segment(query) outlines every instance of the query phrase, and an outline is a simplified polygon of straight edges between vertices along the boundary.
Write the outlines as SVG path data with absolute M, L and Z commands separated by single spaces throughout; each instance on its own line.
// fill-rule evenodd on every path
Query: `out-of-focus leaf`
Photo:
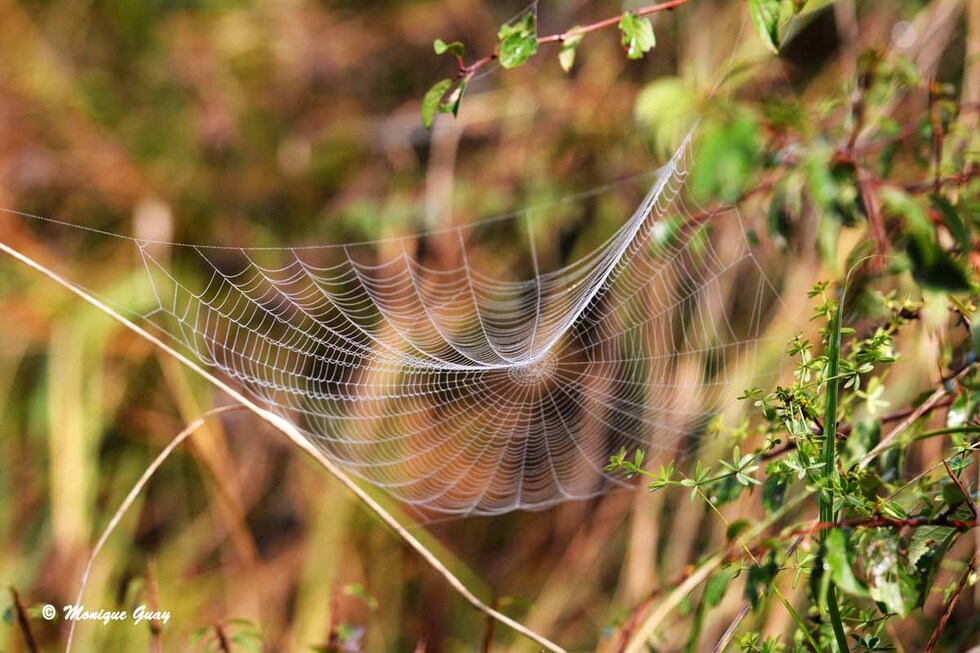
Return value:
M 969 282 L 961 266 L 940 246 L 935 237 L 935 231 L 923 208 L 912 198 L 904 192 L 890 188 L 883 188 L 881 194 L 885 210 L 902 218 L 911 236 L 907 247 L 908 255 L 913 267 L 913 273 L 918 282 L 928 289 L 943 292 L 955 293 L 970 290 Z
M 704 602 L 710 607 L 717 606 L 721 601 L 736 571 L 731 567 L 718 570 L 710 576 L 705 586 L 703 597 Z
M 452 79 L 443 79 L 432 86 L 423 98 L 421 112 L 423 125 L 427 128 L 431 128 L 436 114 L 446 93 L 452 85 Z
M 743 113 L 726 122 L 711 124 L 705 129 L 697 165 L 692 172 L 691 189 L 696 198 L 703 201 L 714 200 L 733 204 L 741 195 L 754 173 L 759 155 L 757 124 L 749 114 Z
M 561 68 L 566 72 L 570 71 L 574 64 L 577 49 L 584 37 L 582 34 L 576 34 L 563 40 L 558 57 Z M 579 27 L 577 26 L 568 31 L 573 31 Z
M 868 590 L 854 575 L 851 561 L 852 557 L 846 533 L 842 529 L 836 528 L 828 533 L 824 545 L 826 549 L 825 554 L 825 561 L 830 570 L 831 578 L 836 586 L 848 593 L 855 596 L 868 596 Z
M 778 53 L 782 43 L 780 31 L 792 18 L 801 12 L 806 4 L 805 0 L 749 0 L 749 10 L 752 23 L 763 42 L 774 53 Z
M 774 555 L 771 551 L 764 564 L 752 565 L 749 569 L 744 589 L 745 597 L 749 602 L 753 609 L 757 609 L 761 600 L 768 592 L 774 578 L 779 569 L 778 565 L 775 561 Z
M 906 600 L 906 589 L 914 590 L 913 582 L 905 568 L 907 562 L 902 559 L 898 535 L 890 531 L 879 531 L 869 536 L 865 556 L 865 565 L 869 594 L 880 606 L 886 612 L 900 615 L 904 617 L 913 606 L 913 602 Z
M 781 474 L 768 474 L 766 479 L 763 484 L 762 495 L 763 504 L 766 511 L 771 514 L 778 510 L 782 506 L 789 483 L 789 478 Z
M 880 420 L 869 418 L 855 422 L 852 431 L 847 440 L 845 448 L 847 462 L 853 464 L 860 460 L 877 445 L 880 440 Z
M 937 573 L 943 558 L 953 541 L 956 531 L 952 528 L 940 526 L 930 526 L 914 529 L 909 546 L 908 559 L 915 572 L 912 576 L 917 594 L 914 603 L 916 607 L 922 607 L 928 598 Z
M 977 398 L 975 392 L 964 392 L 957 396 L 947 410 L 946 426 L 953 428 L 963 426 L 973 419 L 977 412 Z
M 656 41 L 652 23 L 648 18 L 639 16 L 632 12 L 626 12 L 622 17 L 619 23 L 619 28 L 621 32 L 621 42 L 628 58 L 634 60 L 642 58 L 644 54 L 655 47 Z
M 745 519 L 740 519 L 732 522 L 726 529 L 726 539 L 730 542 L 734 540 L 751 525 L 749 521 Z
M 933 196 L 931 199 L 932 206 L 937 209 L 942 216 L 944 224 L 955 239 L 963 252 L 968 252 L 972 250 L 972 239 L 968 228 L 960 216 L 958 210 L 946 198 Z
M 441 103 L 439 107 L 440 112 L 447 113 L 452 113 L 454 117 L 458 115 L 458 113 L 462 98 L 467 87 L 468 82 L 465 78 L 460 80 L 457 85 L 448 96 L 445 102 Z
M 780 10 L 781 0 L 749 0 L 749 11 L 752 22 L 757 32 L 767 47 L 774 53 L 779 53 L 779 41 L 778 30 L 780 19 Z
M 536 29 L 536 16 L 534 11 L 527 11 L 522 16 L 512 23 L 503 25 L 498 32 L 498 55 L 501 66 L 507 69 L 511 69 L 521 65 L 537 52 L 538 44 Z
M 441 55 L 447 52 L 458 57 L 462 57 L 464 53 L 464 47 L 462 43 L 458 41 L 453 42 L 448 44 L 441 39 L 436 39 L 433 45 L 435 53 Z
M 679 77 L 664 77 L 648 84 L 638 94 L 634 109 L 637 120 L 651 130 L 653 142 L 659 152 L 673 152 L 680 140 L 690 127 L 697 114 L 697 100 L 695 91 L 689 83 Z

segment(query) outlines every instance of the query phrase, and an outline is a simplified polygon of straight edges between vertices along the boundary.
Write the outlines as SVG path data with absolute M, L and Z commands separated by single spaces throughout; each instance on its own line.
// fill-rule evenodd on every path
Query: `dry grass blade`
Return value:
M 243 410 L 241 406 L 234 405 L 215 408 L 208 411 L 192 422 L 179 433 L 174 438 L 147 467 L 114 514 L 91 551 L 83 571 L 75 601 L 75 605 L 81 605 L 83 596 L 89 579 L 94 561 L 119 522 L 135 501 L 153 475 L 177 447 L 181 444 L 210 418 L 225 413 L 236 410 Z M 70 622 L 66 647 L 66 651 L 71 651 L 77 619 Z
M 564 649 L 548 639 L 487 605 L 477 597 L 437 558 L 411 533 L 403 526 L 377 501 L 358 485 L 340 468 L 304 437 L 291 422 L 263 408 L 231 386 L 163 341 L 58 274 L 5 243 L 0 242 L 0 250 L 48 278 L 115 320 L 204 378 L 230 396 L 239 404 L 285 436 L 295 445 L 306 453 L 336 479 L 430 565 L 453 589 L 476 609 L 502 623 L 550 651 L 563 653 Z

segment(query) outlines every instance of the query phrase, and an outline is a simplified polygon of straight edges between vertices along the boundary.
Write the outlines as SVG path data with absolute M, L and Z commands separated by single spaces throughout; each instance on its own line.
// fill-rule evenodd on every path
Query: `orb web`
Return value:
M 624 447 L 679 452 L 752 381 L 766 313 L 779 299 L 756 261 L 735 210 L 710 214 L 684 200 L 681 191 L 691 165 L 688 136 L 632 215 L 609 238 L 573 263 L 540 271 L 533 237 L 528 238 L 533 275 L 526 279 L 501 278 L 471 263 L 473 230 L 462 226 L 440 234 L 455 256 L 435 266 L 410 248 L 410 237 L 384 243 L 384 258 L 359 256 L 359 246 L 265 249 L 188 247 L 208 280 L 197 287 L 182 283 L 153 243 L 136 241 L 157 305 L 150 318 L 203 362 L 237 381 L 267 408 L 293 421 L 306 437 L 347 470 L 425 512 L 467 515 L 543 508 L 560 501 L 594 496 L 621 482 L 603 470 L 611 455 Z

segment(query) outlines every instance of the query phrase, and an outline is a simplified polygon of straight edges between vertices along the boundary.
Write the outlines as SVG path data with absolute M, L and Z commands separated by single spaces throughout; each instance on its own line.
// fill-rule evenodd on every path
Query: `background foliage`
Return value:
M 357 241 L 458 223 L 550 201 L 654 168 L 700 116 L 698 157 L 689 192 L 705 206 L 736 202 L 785 303 L 772 329 L 801 335 L 760 355 L 772 365 L 791 359 L 788 376 L 744 395 L 745 422 L 720 427 L 693 459 L 676 462 L 629 450 L 610 465 L 634 476 L 652 475 L 637 490 L 530 514 L 429 525 L 426 541 L 497 606 L 570 648 L 616 650 L 640 634 L 658 650 L 833 648 L 835 605 L 853 650 L 964 650 L 979 643 L 975 579 L 976 413 L 977 138 L 979 9 L 959 0 L 817 3 L 697 0 L 549 45 L 541 37 L 642 8 L 618 3 L 540 3 L 535 13 L 516 3 L 428 2 L 37 2 L 0 2 L 0 205 L 143 237 L 254 245 Z M 160 630 L 126 624 L 81 627 L 79 650 L 216 647 L 310 650 L 471 650 L 480 646 L 528 650 L 528 644 L 488 624 L 318 470 L 245 417 L 231 415 L 201 431 L 161 471 L 99 558 L 85 604 L 104 608 L 155 602 L 175 616 Z M 70 602 L 89 546 L 150 458 L 187 422 L 222 398 L 139 341 L 7 260 L 0 265 L 0 582 L 17 588 L 26 607 Z M 137 263 L 110 239 L 73 234 L 2 216 L 0 238 L 120 302 L 130 301 Z M 575 258 L 617 225 L 642 191 L 642 184 L 619 184 L 612 193 L 555 208 L 537 221 L 558 257 Z M 0 636 L 4 650 L 25 650 L 10 598 Z M 63 641 L 64 623 L 30 621 L 42 649 Z M 499 46 L 500 62 L 460 71 Z M 478 258 L 518 257 L 491 242 Z

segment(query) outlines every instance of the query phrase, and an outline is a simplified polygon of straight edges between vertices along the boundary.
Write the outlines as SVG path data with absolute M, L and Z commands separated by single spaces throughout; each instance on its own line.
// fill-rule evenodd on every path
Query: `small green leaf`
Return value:
M 758 608 L 761 600 L 770 590 L 774 579 L 779 570 L 779 566 L 775 561 L 774 554 L 770 552 L 765 562 L 761 564 L 753 565 L 749 568 L 745 584 L 744 593 L 746 599 L 750 604 L 754 610 Z
M 741 195 L 755 172 L 759 162 L 758 127 L 754 118 L 745 112 L 724 123 L 714 121 L 704 128 L 699 156 L 699 165 L 694 168 L 690 185 L 692 193 L 699 200 L 715 200 L 725 203 L 734 203 Z
M 439 111 L 442 113 L 452 113 L 453 117 L 457 117 L 461 101 L 467 87 L 468 80 L 463 78 L 447 97 L 446 100 L 439 105 Z
M 772 514 L 782 506 L 789 483 L 789 477 L 779 474 L 769 474 L 766 479 L 763 485 L 762 495 L 763 505 L 768 514 Z
M 710 607 L 717 606 L 721 601 L 736 571 L 730 567 L 721 569 L 710 576 L 705 586 L 703 597 L 704 602 Z
M 564 72 L 569 72 L 573 66 L 577 49 L 584 37 L 582 34 L 576 34 L 563 40 L 561 48 L 558 57 L 560 65 Z M 568 31 L 573 32 L 579 27 L 577 25 Z
M 868 595 L 867 589 L 854 575 L 850 559 L 847 536 L 842 529 L 833 529 L 828 535 L 825 541 L 826 552 L 825 561 L 830 570 L 832 579 L 836 586 L 849 594 L 862 597 Z
M 902 585 L 911 585 L 908 574 L 902 573 L 905 562 L 902 558 L 899 539 L 895 533 L 883 532 L 871 535 L 866 546 L 864 565 L 866 570 L 870 597 L 878 603 L 884 612 L 905 616 L 912 606 L 906 601 Z
M 732 542 L 751 525 L 749 521 L 745 519 L 740 519 L 731 523 L 726 530 L 726 538 L 728 542 Z
M 501 66 L 507 69 L 511 69 L 521 65 L 537 52 L 538 44 L 536 29 L 536 17 L 534 11 L 529 11 L 512 23 L 503 25 L 498 32 L 498 56 Z
M 441 55 L 447 52 L 457 57 L 462 57 L 464 53 L 464 47 L 462 43 L 458 41 L 453 42 L 448 44 L 441 39 L 436 39 L 433 44 L 434 51 L 437 55 Z
M 934 226 L 923 208 L 910 196 L 902 191 L 885 187 L 881 192 L 884 209 L 888 214 L 901 217 L 910 236 L 907 249 L 914 276 L 919 283 L 927 289 L 951 293 L 968 291 L 970 287 L 969 282 L 960 264 L 949 255 L 937 240 Z
M 943 219 L 944 224 L 951 234 L 956 240 L 963 252 L 967 252 L 972 251 L 973 247 L 971 235 L 969 230 L 959 213 L 958 209 L 946 198 L 933 196 L 931 202 L 934 208 L 939 211 Z
M 778 53 L 780 44 L 778 33 L 780 18 L 780 0 L 749 0 L 749 11 L 753 25 L 767 47 L 774 53 Z
M 656 40 L 652 24 L 648 18 L 638 16 L 632 12 L 627 12 L 622 17 L 619 23 L 619 28 L 622 34 L 621 42 L 626 52 L 627 57 L 634 60 L 642 58 L 644 54 L 654 48 L 656 44 Z
M 425 95 L 422 102 L 421 114 L 423 124 L 428 130 L 432 126 L 435 116 L 441 105 L 443 97 L 452 85 L 452 79 L 444 79 L 433 85 Z

